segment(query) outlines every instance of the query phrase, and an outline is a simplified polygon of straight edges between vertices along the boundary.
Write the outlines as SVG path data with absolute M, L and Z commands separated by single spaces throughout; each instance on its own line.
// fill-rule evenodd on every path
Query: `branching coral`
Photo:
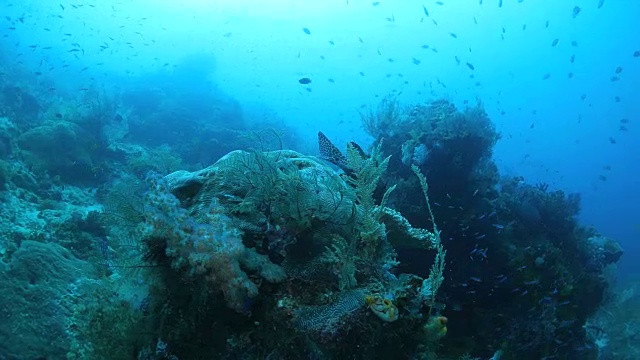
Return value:
M 432 245 L 436 251 L 436 256 L 428 277 L 423 284 L 423 289 L 428 287 L 431 297 L 431 304 L 435 304 L 435 296 L 444 279 L 445 258 L 446 252 L 443 247 L 440 237 L 440 232 L 437 227 L 436 221 L 430 203 L 428 193 L 428 185 L 425 176 L 420 172 L 418 167 L 414 165 L 412 169 L 415 174 L 419 179 L 421 188 L 425 199 L 430 218 L 433 224 L 434 229 L 432 241 Z
M 353 170 L 353 176 L 346 179 L 354 188 L 358 203 L 358 208 L 359 214 L 357 228 L 362 246 L 364 247 L 369 259 L 373 259 L 377 258 L 382 240 L 386 238 L 384 223 L 380 223 L 380 218 L 387 199 L 389 194 L 393 191 L 395 187 L 391 187 L 386 190 L 381 203 L 379 206 L 375 206 L 374 194 L 382 175 L 386 170 L 390 157 L 384 159 L 380 159 L 380 145 L 375 149 L 369 158 L 364 158 L 356 148 L 349 146 L 347 152 L 347 163 L 349 168 Z
M 357 285 L 357 280 L 355 276 L 356 268 L 355 260 L 356 252 L 355 246 L 357 245 L 355 241 L 347 242 L 344 238 L 337 236 L 326 248 L 326 250 L 321 259 L 324 263 L 329 264 L 333 269 L 334 274 L 337 276 L 340 290 L 344 290 L 352 288 Z
M 366 112 L 361 112 L 360 115 L 363 125 L 364 130 L 376 140 L 380 140 L 384 137 L 394 133 L 402 122 L 403 113 L 398 101 L 394 98 L 388 96 L 382 99 L 375 110 L 371 108 Z

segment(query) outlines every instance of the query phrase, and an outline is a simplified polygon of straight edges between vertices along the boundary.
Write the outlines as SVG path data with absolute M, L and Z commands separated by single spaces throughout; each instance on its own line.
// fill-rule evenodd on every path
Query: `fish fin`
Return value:
M 346 168 L 347 164 L 347 159 L 340 151 L 322 132 L 318 132 L 318 141 L 320 157 L 342 168 Z
M 369 158 L 369 154 L 368 156 L 361 147 L 357 143 L 353 142 L 349 142 L 348 145 L 352 146 L 359 154 L 362 158 Z

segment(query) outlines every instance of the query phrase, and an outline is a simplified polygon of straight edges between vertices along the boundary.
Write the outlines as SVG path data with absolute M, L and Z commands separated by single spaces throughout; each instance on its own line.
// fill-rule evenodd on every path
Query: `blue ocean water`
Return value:
M 376 356 L 382 358 L 637 359 L 640 310 L 622 316 L 611 309 L 640 308 L 636 292 L 640 230 L 640 34 L 640 2 L 623 0 L 516 0 L 368 1 L 350 0 L 20 1 L 4 0 L 0 7 L 0 164 L 2 284 L 7 290 L 0 299 L 0 359 L 119 358 L 319 359 Z M 230 169 L 198 173 L 234 150 L 270 151 L 288 149 L 330 161 L 307 166 L 316 170 L 287 178 L 289 182 L 317 179 L 315 194 L 357 172 L 344 145 L 352 141 L 364 149 L 364 161 L 376 158 L 372 148 L 382 140 L 380 160 L 391 154 L 385 186 L 398 185 L 388 202 L 416 227 L 442 230 L 446 260 L 442 286 L 431 293 L 421 281 L 430 277 L 436 245 L 427 252 L 393 243 L 394 229 L 387 221 L 380 249 L 359 252 L 349 260 L 337 259 L 350 248 L 350 237 L 363 236 L 364 228 L 346 230 L 337 220 L 350 217 L 339 205 L 327 216 L 323 205 L 308 211 L 286 212 L 276 198 L 292 199 L 291 193 L 272 181 L 282 174 L 265 165 L 294 155 L 232 159 Z M 427 175 L 435 222 L 429 220 L 411 164 Z M 378 132 L 366 131 L 366 120 L 392 102 L 400 117 L 375 121 Z M 242 185 L 235 187 L 202 180 L 219 172 Z M 342 156 L 318 147 L 318 132 L 322 132 Z M 254 334 L 280 331 L 292 341 L 284 343 Z M 343 189 L 330 191 L 331 197 L 365 185 L 345 179 Z M 469 134 L 486 139 L 475 157 L 473 144 L 464 142 Z M 330 270 L 331 282 L 315 273 L 317 260 Z M 254 189 L 278 188 L 258 204 Z M 476 128 L 454 122 L 461 117 L 482 119 Z M 370 195 L 381 205 L 384 191 L 373 189 Z M 436 118 L 455 124 L 441 131 Z M 25 326 L 18 312 L 39 326 Z M 311 325 L 296 329 L 302 315 Z M 367 203 L 359 198 L 351 204 L 357 209 Z M 433 125 L 419 125 L 423 113 Z M 323 333 L 317 339 L 305 333 L 311 330 Z M 221 193 L 199 196 L 212 187 Z M 207 300 L 205 282 L 214 284 Z M 543 202 L 549 206 L 559 212 L 543 212 Z M 130 268 L 154 269 L 143 275 Z M 416 328 L 426 335 L 415 339 Z M 189 293 L 188 299 L 171 294 Z

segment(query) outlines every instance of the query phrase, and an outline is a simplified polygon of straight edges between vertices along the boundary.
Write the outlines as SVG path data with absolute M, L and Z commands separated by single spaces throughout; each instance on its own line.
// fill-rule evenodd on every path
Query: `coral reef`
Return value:
M 638 358 L 640 354 L 640 346 L 638 346 L 638 336 L 640 336 L 640 298 L 638 294 L 638 283 L 635 279 L 628 287 L 609 291 L 607 301 L 587 323 L 585 329 L 588 337 L 593 343 L 599 359 L 614 359 L 629 360 Z
M 211 166 L 196 172 L 177 171 L 162 178 L 149 176 L 141 214 L 143 221 L 137 224 L 134 238 L 139 239 L 138 263 L 159 266 L 168 265 L 155 285 L 166 290 L 163 303 L 199 329 L 215 318 L 229 327 L 232 320 L 239 326 L 251 318 L 268 328 L 276 327 L 297 341 L 311 342 L 301 348 L 290 348 L 291 338 L 249 335 L 255 342 L 265 345 L 269 342 L 271 351 L 285 357 L 300 356 L 300 351 L 317 351 L 331 356 L 341 354 L 353 338 L 346 337 L 327 344 L 327 336 L 365 330 L 386 322 L 401 323 L 405 331 L 421 327 L 422 311 L 427 315 L 442 279 L 444 254 L 437 234 L 410 227 L 405 219 L 384 206 L 384 195 L 381 204 L 374 202 L 373 193 L 388 161 L 377 156 L 362 158 L 359 152 L 349 150 L 346 162 L 353 171 L 353 177 L 343 178 L 314 158 L 291 151 L 251 152 L 237 151 L 227 154 Z M 426 249 L 435 249 L 438 255 L 429 279 L 403 277 L 399 280 L 389 271 L 395 264 L 392 241 L 387 238 L 385 219 L 404 237 Z M 172 315 L 162 319 L 166 330 L 157 336 L 164 339 L 177 339 L 195 335 L 178 324 Z M 177 356 L 193 356 L 195 350 L 185 348 L 178 342 L 168 341 L 169 350 Z M 404 290 L 409 284 L 427 282 L 429 299 L 420 297 L 417 292 Z M 203 354 L 222 354 L 223 348 L 214 344 L 199 350 Z M 112 261 L 114 268 L 135 268 L 130 261 L 120 263 L 117 252 Z M 178 305 L 194 297 L 200 298 L 192 312 Z M 400 342 L 408 344 L 419 342 L 415 336 L 409 336 Z M 192 284 L 193 291 L 184 292 L 185 281 Z M 410 310 L 414 314 L 403 320 L 402 313 Z M 215 310 L 202 317 L 203 308 Z M 139 213 L 121 213 L 135 219 Z M 367 341 L 370 351 L 375 351 L 376 345 Z M 257 356 L 264 349 L 261 345 L 253 353 Z
M 52 94 L 40 83 L 26 84 L 0 77 L 0 265 L 1 358 L 138 359 L 437 359 L 483 358 L 532 359 L 593 359 L 597 356 L 621 356 L 612 347 L 633 349 L 638 327 L 618 309 L 635 305 L 633 293 L 614 295 L 609 275 L 624 251 L 616 241 L 579 224 L 580 196 L 559 191 L 546 184 L 527 184 L 522 177 L 501 177 L 491 155 L 500 136 L 480 104 L 460 110 L 445 99 L 405 107 L 389 96 L 361 116 L 365 130 L 374 138 L 374 146 L 366 152 L 356 143 L 336 147 L 322 132 L 318 134 L 320 159 L 291 149 L 293 135 L 276 131 L 262 131 L 234 100 L 202 83 L 186 84 L 180 74 L 206 75 L 210 59 L 193 59 L 196 69 L 178 67 L 168 83 L 151 76 L 144 88 L 132 86 L 110 95 L 89 87 L 80 94 Z
M 0 262 L 0 283 L 2 290 L 0 294 L 0 315 L 3 320 L 0 329 L 0 353 L 3 357 L 19 359 L 35 359 L 45 356 L 53 358 L 65 358 L 71 343 L 71 337 L 68 332 L 67 323 L 72 314 L 65 299 L 72 290 L 72 285 L 82 277 L 91 275 L 91 265 L 77 259 L 66 249 L 56 244 L 48 244 L 28 240 L 22 242 L 17 250 L 10 255 L 4 262 Z
M 447 308 L 441 313 L 448 318 L 448 324 L 457 324 L 442 341 L 441 355 L 458 356 L 468 352 L 487 358 L 497 350 L 514 358 L 594 358 L 593 346 L 582 328 L 603 301 L 610 280 L 602 274 L 622 256 L 622 250 L 616 242 L 603 237 L 593 230 L 580 226 L 576 218 L 579 211 L 579 195 L 550 190 L 546 184 L 529 185 L 521 178 L 501 179 L 491 158 L 492 147 L 500 137 L 480 105 L 459 112 L 449 101 L 441 100 L 402 109 L 392 98 L 383 100 L 375 111 L 363 115 L 363 124 L 368 133 L 379 139 L 384 138 L 381 154 L 393 156 L 382 182 L 398 184 L 388 201 L 395 209 L 403 214 L 412 226 L 430 227 L 432 216 L 425 216 L 425 203 L 414 195 L 417 185 L 411 169 L 419 169 L 429 180 L 429 196 L 447 252 L 447 280 L 443 283 L 441 293 L 446 294 Z M 402 270 L 425 276 L 420 270 L 424 250 L 406 241 L 396 249 Z

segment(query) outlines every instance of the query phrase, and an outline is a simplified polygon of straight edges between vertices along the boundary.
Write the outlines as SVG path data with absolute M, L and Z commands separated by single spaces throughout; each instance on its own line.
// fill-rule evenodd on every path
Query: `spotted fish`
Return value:
M 346 173 L 351 173 L 352 171 L 348 166 L 346 157 L 322 132 L 318 132 L 318 141 L 320 157 L 323 159 L 328 161 L 341 168 Z M 349 142 L 348 145 L 352 147 L 364 158 L 368 158 L 368 156 L 358 144 L 354 142 Z

